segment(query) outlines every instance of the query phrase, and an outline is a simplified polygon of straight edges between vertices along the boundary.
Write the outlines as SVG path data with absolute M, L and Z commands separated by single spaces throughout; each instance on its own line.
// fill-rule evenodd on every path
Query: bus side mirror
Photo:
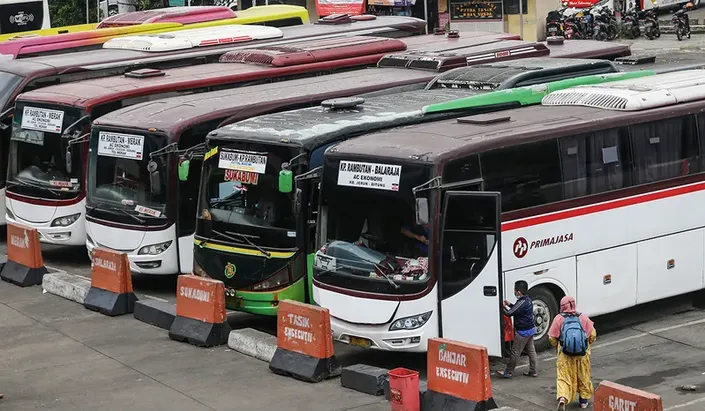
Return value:
M 302 190 L 299 188 L 297 188 L 294 193 L 294 197 L 292 205 L 292 210 L 294 215 L 298 215 L 301 211 L 302 207 Z
M 158 166 L 155 161 L 151 160 L 147 165 L 147 169 L 149 173 L 150 183 L 150 190 L 152 194 L 157 195 L 161 195 L 161 179 L 160 172 L 157 170 Z
M 284 163 L 282 166 L 282 170 L 279 173 L 278 189 L 282 193 L 291 193 L 293 190 L 293 180 L 294 180 L 292 171 L 288 169 L 288 163 Z
M 429 220 L 428 199 L 426 198 L 416 198 L 415 203 L 416 201 L 416 216 L 417 224 L 422 225 L 429 224 Z
M 70 147 L 71 146 L 67 147 L 65 155 L 66 163 L 65 165 L 67 173 L 70 175 L 72 172 L 72 158 Z
M 187 181 L 189 175 L 190 167 L 190 161 L 187 159 L 181 159 L 181 161 L 179 161 L 178 168 L 178 176 L 180 181 Z

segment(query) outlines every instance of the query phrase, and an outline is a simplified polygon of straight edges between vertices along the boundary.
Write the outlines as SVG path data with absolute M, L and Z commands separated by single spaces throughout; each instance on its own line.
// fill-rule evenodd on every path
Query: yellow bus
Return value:
M 233 24 L 259 24 L 277 27 L 297 25 L 308 23 L 309 17 L 307 10 L 301 6 L 281 5 L 272 5 L 268 6 L 257 6 L 241 11 L 235 12 L 225 7 L 208 6 L 204 7 L 176 7 L 127 13 L 109 17 L 98 23 L 85 24 L 12 33 L 0 34 L 0 43 L 8 40 L 19 41 L 28 41 L 33 45 L 48 43 L 61 43 L 65 41 L 70 44 L 67 48 L 75 48 L 75 41 L 93 44 L 101 44 L 111 38 L 119 36 L 174 31 L 185 29 L 210 27 Z M 61 36 L 66 34 L 74 34 L 72 38 Z M 204 8 L 209 13 L 204 13 Z

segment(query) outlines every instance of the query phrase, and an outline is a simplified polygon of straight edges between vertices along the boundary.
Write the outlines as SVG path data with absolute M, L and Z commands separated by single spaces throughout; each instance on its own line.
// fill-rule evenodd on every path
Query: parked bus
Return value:
M 617 71 L 609 61 L 580 61 L 556 59 L 525 59 L 453 70 L 440 75 L 423 90 L 325 101 L 322 106 L 251 118 L 219 129 L 210 134 L 206 144 L 194 243 L 194 273 L 224 281 L 226 288 L 226 303 L 229 308 L 257 314 L 275 315 L 279 300 L 290 299 L 309 301 L 310 290 L 307 286 L 315 251 L 316 191 L 316 175 L 325 150 L 343 140 L 376 130 L 455 116 L 455 109 L 423 116 L 420 109 L 425 105 L 498 90 L 467 103 L 468 112 L 491 112 L 502 108 L 540 102 L 542 87 L 530 88 L 528 97 L 516 89 L 504 93 L 499 90 L 541 83 L 547 79 L 557 80 L 593 73 L 595 77 L 580 77 L 569 84 L 593 81 L 608 81 L 623 77 L 649 75 L 648 71 L 623 74 L 597 74 Z M 293 175 L 297 176 L 297 190 L 293 189 Z M 500 102 L 496 98 L 497 93 L 504 97 Z
M 0 0 L 0 30 L 0 34 L 18 33 L 50 28 L 50 17 L 49 13 L 48 0 Z
M 394 88 L 421 89 L 440 72 L 467 62 L 472 56 L 485 54 L 488 50 L 501 54 L 533 47 L 534 53 L 526 53 L 521 56 L 545 55 L 546 50 L 541 44 L 510 41 L 493 41 L 486 44 L 480 38 L 475 46 L 457 49 L 458 45 L 472 42 L 428 36 L 433 42 L 425 50 L 445 55 L 452 50 L 458 57 L 431 68 L 382 68 L 353 71 L 287 81 L 285 87 L 278 83 L 274 83 L 146 102 L 115 111 L 96 120 L 93 124 L 89 168 L 86 226 L 87 236 L 86 244 L 89 253 L 97 246 L 120 250 L 128 254 L 132 271 L 148 274 L 190 273 L 193 269 L 193 249 L 197 198 L 200 179 L 200 159 L 190 156 L 190 174 L 181 181 L 177 180 L 178 152 L 194 153 L 192 147 L 204 144 L 207 133 L 219 127 L 257 115 L 317 105 L 323 100 Z M 160 157 L 164 168 L 159 172 L 167 181 L 167 190 L 153 207 L 166 219 L 139 222 L 122 211 L 134 212 L 134 205 L 115 201 L 117 195 L 134 202 L 147 195 L 117 182 L 123 180 L 119 170 L 130 169 L 133 181 L 149 182 L 146 166 L 152 158 Z M 142 159 L 138 160 L 102 153 L 96 147 L 102 135 L 133 135 L 153 142 L 142 144 L 152 151 L 143 153 Z M 614 67 L 609 62 L 590 62 L 596 72 L 614 71 Z M 158 253 L 147 253 L 154 245 L 161 245 Z M 93 207 L 93 203 L 107 203 L 110 207 Z M 510 58 L 509 54 L 494 60 Z
M 39 37 L 18 38 L 0 43 L 0 60 L 24 58 L 41 55 L 60 54 L 70 52 L 99 49 L 101 45 L 110 39 L 139 34 L 157 34 L 178 31 L 187 29 L 210 28 L 221 28 L 237 24 L 259 24 L 271 21 L 281 21 L 282 17 L 291 23 L 295 22 L 290 17 L 291 11 L 285 11 L 284 16 L 276 11 L 278 6 L 259 6 L 266 8 L 275 7 L 271 14 L 256 12 L 251 18 L 243 11 L 238 17 L 197 23 L 183 24 L 176 21 L 185 18 L 178 14 L 173 16 L 168 13 L 160 18 L 158 23 L 136 24 L 110 27 L 78 32 Z M 302 16 L 308 14 L 304 8 L 298 7 Z M 160 12 L 157 10 L 149 12 Z
M 42 241 L 68 245 L 85 245 L 85 167 L 90 127 L 93 120 L 112 111 L 138 103 L 162 98 L 310 76 L 372 65 L 388 52 L 404 50 L 408 45 L 398 39 L 363 37 L 350 37 L 307 41 L 225 53 L 217 63 L 165 70 L 147 69 L 128 72 L 123 76 L 82 81 L 46 87 L 20 95 L 16 100 L 9 151 L 6 220 L 38 228 Z M 406 39 L 409 43 L 426 45 L 434 36 L 419 36 Z M 138 151 L 129 155 L 141 155 L 141 145 Z M 435 41 L 442 42 L 444 38 L 435 37 Z M 120 136 L 113 136 L 109 138 L 118 141 Z M 145 218 L 160 218 L 146 214 Z
M 150 37 L 134 41 L 123 42 L 116 44 L 112 41 L 107 42 L 102 50 L 29 58 L 17 61 L 5 61 L 0 66 L 0 121 L 9 127 L 15 100 L 20 93 L 51 85 L 124 74 L 127 70 L 136 70 L 148 67 L 162 69 L 216 62 L 223 53 L 264 45 L 283 45 L 309 38 L 336 38 L 357 35 L 368 35 L 397 37 L 408 36 L 421 31 L 425 25 L 424 21 L 403 17 L 382 17 L 376 20 L 334 25 L 318 24 L 279 28 L 234 25 L 215 29 L 197 29 L 181 31 L 168 38 Z M 7 166 L 6 162 L 11 128 L 0 128 L 0 199 L 0 224 L 5 224 L 5 181 Z M 224 35 L 232 37 L 245 35 L 253 39 L 235 44 L 217 44 L 217 39 Z M 476 36 L 478 40 L 485 39 L 491 42 L 493 34 L 481 32 L 465 33 L 464 38 Z M 275 33 L 283 33 L 279 38 Z M 506 35 L 499 34 L 500 39 Z
M 486 346 L 490 355 L 501 356 L 501 301 L 510 298 L 515 280 L 528 281 L 536 318 L 538 349 L 548 347 L 547 331 L 563 295 L 575 295 L 582 312 L 595 316 L 703 288 L 704 215 L 696 205 L 703 188 L 703 108 L 705 93 L 705 70 L 691 70 L 558 91 L 545 96 L 541 105 L 373 133 L 339 145 L 326 153 L 322 173 L 318 244 L 314 267 L 313 296 L 316 303 L 330 310 L 333 335 L 336 340 L 377 349 L 403 351 L 426 351 L 428 338 L 440 337 Z M 416 253 L 400 234 L 401 224 L 427 225 L 428 253 Z M 657 216 L 645 224 L 643 216 Z
M 142 12 L 133 12 L 106 19 L 102 22 L 28 31 L 17 33 L 0 34 L 0 41 L 30 37 L 48 36 L 93 30 L 97 28 L 134 26 L 155 23 L 169 23 L 190 24 L 215 20 L 214 16 L 203 16 L 202 7 L 169 8 L 153 10 Z M 242 24 L 259 24 L 276 27 L 285 27 L 306 24 L 308 20 L 308 15 L 305 10 L 298 6 L 276 5 L 263 7 L 256 6 L 236 13 L 226 7 L 227 11 L 217 7 L 208 7 L 218 12 L 208 14 L 219 14 L 219 19 L 226 19 L 239 18 L 254 22 Z M 177 14 L 174 9 L 179 9 Z

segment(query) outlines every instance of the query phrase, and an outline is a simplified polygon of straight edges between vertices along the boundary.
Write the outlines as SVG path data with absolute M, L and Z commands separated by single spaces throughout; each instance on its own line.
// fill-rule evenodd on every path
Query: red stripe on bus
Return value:
M 537 225 L 605 211 L 667 198 L 699 191 L 705 190 L 705 182 L 701 182 L 693 184 L 635 196 L 586 206 L 523 219 L 502 223 L 502 231 L 504 232 Z

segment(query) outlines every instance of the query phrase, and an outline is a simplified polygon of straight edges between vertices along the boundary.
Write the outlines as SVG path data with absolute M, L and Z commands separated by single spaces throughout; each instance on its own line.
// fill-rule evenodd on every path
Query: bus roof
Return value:
M 316 36 L 337 36 L 344 37 L 353 35 L 357 32 L 370 32 L 364 34 L 372 34 L 378 32 L 387 32 L 395 30 L 410 31 L 417 31 L 426 25 L 423 21 L 411 18 L 391 16 L 392 17 L 381 17 L 375 20 L 330 26 L 310 24 L 280 28 L 283 33 L 283 38 L 264 39 L 238 45 L 228 44 L 197 48 L 189 52 L 182 50 L 166 52 L 149 52 L 125 49 L 102 49 L 54 55 L 47 55 L 27 58 L 19 60 L 0 61 L 0 70 L 23 76 L 28 76 L 33 74 L 35 70 L 55 69 L 55 74 L 99 69 L 114 66 L 124 66 L 128 64 L 141 64 L 149 62 L 164 61 L 206 56 L 219 55 L 228 51 L 256 47 L 265 44 L 276 44 L 294 42 Z M 491 35 L 491 33 L 477 32 L 476 37 Z
M 176 22 L 184 24 L 217 20 L 237 17 L 236 13 L 228 7 L 222 6 L 186 6 L 184 7 L 172 7 L 159 9 L 138 11 L 110 16 L 104 19 L 98 24 L 97 28 L 116 27 L 122 26 L 153 23 L 172 22 Z
M 371 157 L 407 162 L 411 161 L 430 162 L 444 161 L 460 156 L 515 145 L 555 138 L 557 134 L 579 134 L 601 129 L 624 126 L 646 120 L 655 120 L 673 115 L 673 106 L 666 105 L 634 112 L 620 110 L 568 105 L 552 106 L 538 105 L 529 107 L 415 125 L 407 127 L 369 133 L 364 136 L 342 142 L 328 152 L 334 156 Z M 670 82 L 678 76 L 704 78 L 705 70 L 695 70 L 676 73 L 661 74 L 643 78 L 644 83 L 656 84 L 660 81 Z M 700 113 L 702 106 L 702 96 L 699 101 L 685 103 L 678 109 L 688 113 Z M 643 79 L 632 79 L 622 83 L 641 83 Z
M 561 44 L 551 44 L 547 42 L 543 42 L 550 51 L 551 56 L 561 58 L 573 58 L 579 56 L 582 58 L 601 58 L 610 59 L 627 56 L 631 55 L 631 50 L 629 45 L 625 44 L 592 40 L 566 40 Z
M 408 70 L 401 68 L 377 68 L 287 81 L 285 88 L 280 84 L 255 85 L 243 90 L 239 88 L 164 99 L 142 103 L 113 112 L 98 119 L 95 124 L 127 127 L 139 129 L 154 128 L 174 135 L 195 123 L 203 123 L 217 118 L 232 117 L 229 123 L 273 111 L 337 97 L 342 97 L 415 84 L 417 89 L 423 88 L 438 73 L 422 70 Z M 491 81 L 520 79 L 529 80 L 539 68 L 576 71 L 583 75 L 616 71 L 609 61 L 592 60 L 550 59 L 536 59 L 518 60 L 492 66 L 476 66 L 470 70 L 454 70 L 446 73 L 453 78 L 466 78 L 486 83 Z M 468 95 L 467 91 L 443 94 L 438 98 L 459 98 Z M 436 79 L 446 79 L 445 74 Z M 483 53 L 480 46 L 477 53 Z M 497 83 L 494 88 L 502 86 Z
M 363 103 L 350 108 L 340 109 L 331 109 L 319 106 L 250 118 L 221 128 L 212 133 L 208 138 L 227 139 L 237 139 L 261 142 L 286 142 L 293 145 L 307 146 L 317 146 L 323 142 L 334 140 L 342 136 L 366 132 L 375 129 L 385 128 L 425 121 L 435 115 L 424 115 L 422 110 L 425 105 L 444 102 L 481 93 L 479 89 L 440 88 L 431 90 L 416 90 L 378 95 L 364 99 Z M 507 72 L 514 74 L 507 76 L 496 89 L 509 88 L 522 85 L 521 81 L 526 78 L 521 71 L 542 71 L 542 63 L 548 68 L 543 72 L 548 76 L 555 74 L 555 63 L 546 57 L 459 68 L 441 76 L 474 77 L 479 83 L 487 83 Z M 603 73 L 617 71 L 609 62 L 592 60 L 565 60 L 570 64 L 584 69 L 586 74 L 595 74 L 600 66 Z M 573 70 L 571 76 L 579 76 L 579 70 Z M 520 63 L 525 63 L 524 69 L 516 70 Z M 530 83 L 535 85 L 535 79 L 540 76 L 534 75 Z
M 251 81 L 301 72 L 307 72 L 314 68 L 320 70 L 372 64 L 387 52 L 405 50 L 405 43 L 397 39 L 362 37 L 348 37 L 329 39 L 314 39 L 284 46 L 271 46 L 267 49 L 252 49 L 245 52 L 235 51 L 221 56 L 222 63 L 204 64 L 177 68 L 169 70 L 154 70 L 129 72 L 124 75 L 80 81 L 45 87 L 22 94 L 17 99 L 25 101 L 38 101 L 90 108 L 98 104 L 162 92 L 171 92 L 176 90 L 218 86 L 229 83 Z M 280 55 L 278 61 L 285 61 L 286 67 L 274 67 L 261 57 L 265 52 L 277 49 L 289 55 L 290 61 Z M 321 63 L 316 67 L 312 67 L 310 63 Z M 297 71 L 293 66 L 302 66 Z

